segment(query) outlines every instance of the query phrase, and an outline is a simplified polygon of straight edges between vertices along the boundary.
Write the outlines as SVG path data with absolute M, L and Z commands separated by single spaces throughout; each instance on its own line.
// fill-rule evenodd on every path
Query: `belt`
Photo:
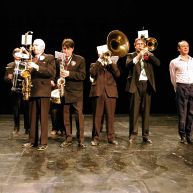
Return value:
M 187 83 L 175 83 L 180 86 L 180 85 L 183 86 L 193 86 L 193 83 L 188 84 L 190 83 L 185 84 Z

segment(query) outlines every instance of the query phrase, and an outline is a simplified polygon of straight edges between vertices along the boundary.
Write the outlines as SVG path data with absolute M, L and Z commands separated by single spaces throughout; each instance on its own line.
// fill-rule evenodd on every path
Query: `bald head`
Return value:
M 41 39 L 35 39 L 33 42 L 33 46 L 35 54 L 40 54 L 44 52 L 45 48 L 45 42 Z

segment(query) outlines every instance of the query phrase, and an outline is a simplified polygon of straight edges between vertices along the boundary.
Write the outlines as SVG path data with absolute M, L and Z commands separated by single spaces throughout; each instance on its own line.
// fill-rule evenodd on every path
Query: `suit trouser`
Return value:
M 83 101 L 81 100 L 78 101 L 73 103 L 70 103 L 64 104 L 64 110 L 63 108 L 64 116 L 64 124 L 66 132 L 66 141 L 68 142 L 72 142 L 72 131 L 71 110 L 73 110 L 74 115 L 75 113 L 76 129 L 77 129 L 76 136 L 78 140 L 78 143 L 84 143 L 84 123 L 83 106 Z
M 176 97 L 178 116 L 178 130 L 180 137 L 186 137 L 190 138 L 191 136 L 193 124 L 193 84 L 185 84 L 177 83 L 176 92 Z
M 105 111 L 106 123 L 107 134 L 107 138 L 109 142 L 114 140 L 115 136 L 114 126 L 114 122 L 116 103 L 116 98 L 114 97 L 112 98 L 107 96 L 106 92 L 104 92 L 103 95 L 99 96 L 92 100 L 96 100 L 95 104 L 96 104 L 95 110 L 95 114 L 94 123 L 95 129 L 94 140 L 98 141 L 100 136 L 101 127 L 102 121 L 104 115 L 104 111 Z
M 130 104 L 129 121 L 130 128 L 129 129 L 129 134 L 130 138 L 135 138 L 138 133 L 138 128 L 139 116 L 141 112 L 142 126 L 142 137 L 144 138 L 148 138 L 149 134 L 149 119 L 150 113 L 151 99 L 151 95 L 148 88 L 148 82 L 146 81 L 140 81 L 139 83 L 137 92 L 133 93 L 132 92 Z
M 50 105 L 50 112 L 52 124 L 52 130 L 61 131 L 61 132 L 65 131 L 63 117 L 63 106 L 62 104 L 58 104 L 51 102 Z
M 46 145 L 48 142 L 48 122 L 50 103 L 50 98 L 45 97 L 43 98 L 39 97 L 35 97 L 30 99 L 30 107 L 29 105 L 30 111 L 30 123 L 31 127 L 30 130 L 29 139 L 30 143 L 35 144 L 33 145 L 38 145 L 38 141 L 41 145 Z M 39 121 L 40 123 L 40 130 L 39 127 Z
M 14 125 L 14 129 L 19 131 L 20 129 L 20 117 L 21 109 L 22 107 L 24 118 L 24 128 L 25 130 L 29 130 L 29 105 L 28 101 L 24 101 L 22 97 L 22 93 L 16 92 L 12 92 L 13 111 Z
M 92 139 L 94 139 L 95 133 L 96 132 L 95 125 L 95 119 L 96 109 L 97 99 L 96 101 L 97 97 L 92 97 L 92 107 L 93 117 L 92 124 L 93 122 L 92 129 Z M 105 121 L 105 114 L 104 112 L 101 120 L 101 126 L 100 131 L 101 133 L 103 129 L 103 125 Z

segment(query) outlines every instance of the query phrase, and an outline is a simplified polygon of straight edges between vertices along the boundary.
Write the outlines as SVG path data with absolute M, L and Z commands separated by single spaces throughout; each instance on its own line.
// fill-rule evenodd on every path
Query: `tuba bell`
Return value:
M 110 51 L 111 51 L 112 55 L 118 56 L 121 57 L 127 56 L 125 55 L 128 53 L 130 46 L 129 41 L 126 35 L 122 32 L 118 30 L 114 30 L 110 32 L 107 37 L 107 46 Z

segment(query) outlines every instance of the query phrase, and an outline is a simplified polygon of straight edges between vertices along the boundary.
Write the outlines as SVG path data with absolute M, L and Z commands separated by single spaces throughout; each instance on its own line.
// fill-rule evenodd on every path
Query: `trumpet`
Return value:
M 112 52 L 111 51 L 107 51 L 103 53 L 102 53 L 100 57 L 102 61 L 106 64 L 108 64 L 110 57 L 112 56 Z

